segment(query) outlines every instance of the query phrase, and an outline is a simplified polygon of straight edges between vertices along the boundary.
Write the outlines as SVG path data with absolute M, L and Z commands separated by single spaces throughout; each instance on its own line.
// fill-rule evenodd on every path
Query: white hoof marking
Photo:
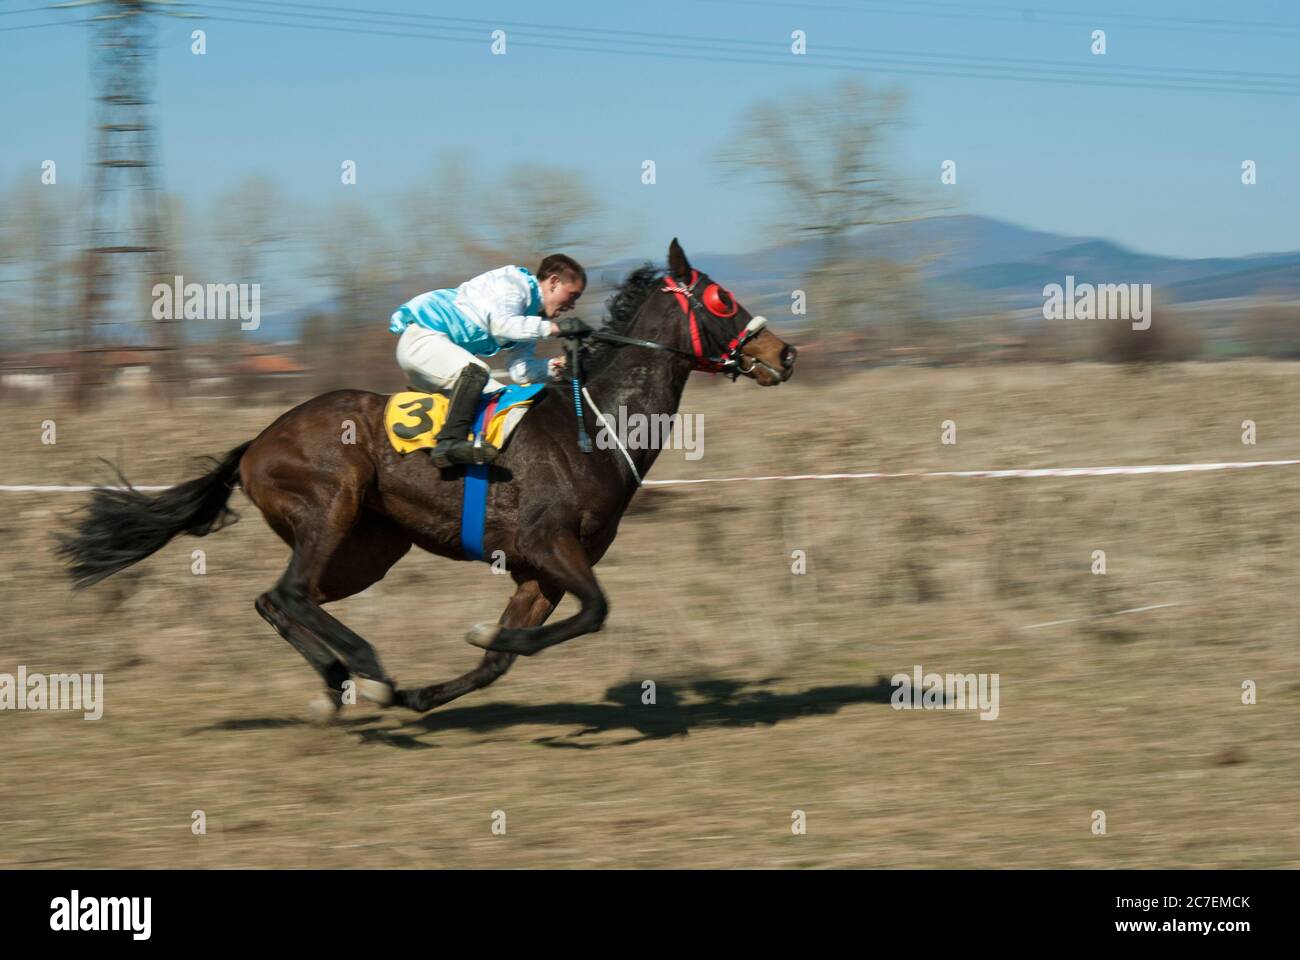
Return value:
M 467 634 L 466 641 L 472 645 L 484 648 L 488 648 L 495 640 L 503 628 L 498 624 L 487 624 L 481 623 L 475 625 Z
M 339 705 L 326 694 L 319 694 L 308 703 L 308 716 L 311 723 L 315 725 L 321 726 L 330 724 L 340 709 Z
M 389 684 L 378 681 L 362 678 L 355 678 L 356 690 L 359 696 L 380 706 L 388 706 L 392 704 L 394 699 L 393 689 Z

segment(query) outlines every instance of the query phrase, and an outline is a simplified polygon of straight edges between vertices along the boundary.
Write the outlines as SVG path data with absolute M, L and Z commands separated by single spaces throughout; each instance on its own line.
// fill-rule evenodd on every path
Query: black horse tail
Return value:
M 76 589 L 87 587 L 151 555 L 181 533 L 202 537 L 234 522 L 238 518 L 226 505 L 237 476 L 240 461 L 252 441 L 231 450 L 223 459 L 206 458 L 214 467 L 205 475 L 170 488 L 155 498 L 136 490 L 117 467 L 110 463 L 123 488 L 96 488 L 75 531 L 70 535 L 56 534 L 58 555 L 65 561 Z

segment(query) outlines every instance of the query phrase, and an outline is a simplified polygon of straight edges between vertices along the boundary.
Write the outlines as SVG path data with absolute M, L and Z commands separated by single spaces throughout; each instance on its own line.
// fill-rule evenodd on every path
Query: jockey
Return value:
M 447 418 L 429 455 L 437 466 L 491 462 L 500 451 L 486 441 L 477 447 L 467 439 L 481 394 L 504 390 L 506 385 L 491 378 L 489 366 L 479 358 L 522 345 L 521 356 L 509 365 L 509 376 L 518 384 L 559 377 L 565 358 L 534 358 L 535 341 L 546 336 L 574 335 L 588 330 L 581 320 L 569 318 L 557 324 L 550 319 L 571 310 L 586 286 L 586 272 L 579 263 L 564 254 L 553 254 L 542 260 L 535 277 L 526 268 L 510 265 L 476 276 L 454 289 L 434 290 L 413 298 L 393 313 L 388 330 L 400 335 L 395 358 L 413 386 L 430 392 L 450 392 Z

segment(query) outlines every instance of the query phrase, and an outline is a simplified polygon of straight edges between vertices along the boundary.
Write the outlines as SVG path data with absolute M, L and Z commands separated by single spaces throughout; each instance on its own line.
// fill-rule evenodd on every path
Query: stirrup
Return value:
M 430 457 L 434 464 L 440 468 L 445 468 L 455 465 L 481 465 L 493 462 L 501 451 L 493 445 L 486 442 L 476 444 L 468 440 L 442 440 L 430 449 Z

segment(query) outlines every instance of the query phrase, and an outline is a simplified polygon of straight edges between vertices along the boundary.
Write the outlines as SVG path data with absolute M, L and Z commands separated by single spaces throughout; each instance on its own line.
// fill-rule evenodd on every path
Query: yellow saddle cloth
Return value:
M 383 419 L 387 436 L 396 451 L 403 454 L 435 445 L 437 433 L 441 430 L 448 408 L 448 398 L 441 394 L 408 391 L 391 395 L 386 406 Z M 490 397 L 485 397 L 486 402 L 497 401 L 482 439 L 501 449 L 544 385 L 534 384 L 526 387 L 512 386 Z M 479 418 L 484 413 L 482 404 L 479 410 Z M 466 439 L 473 439 L 472 432 Z

